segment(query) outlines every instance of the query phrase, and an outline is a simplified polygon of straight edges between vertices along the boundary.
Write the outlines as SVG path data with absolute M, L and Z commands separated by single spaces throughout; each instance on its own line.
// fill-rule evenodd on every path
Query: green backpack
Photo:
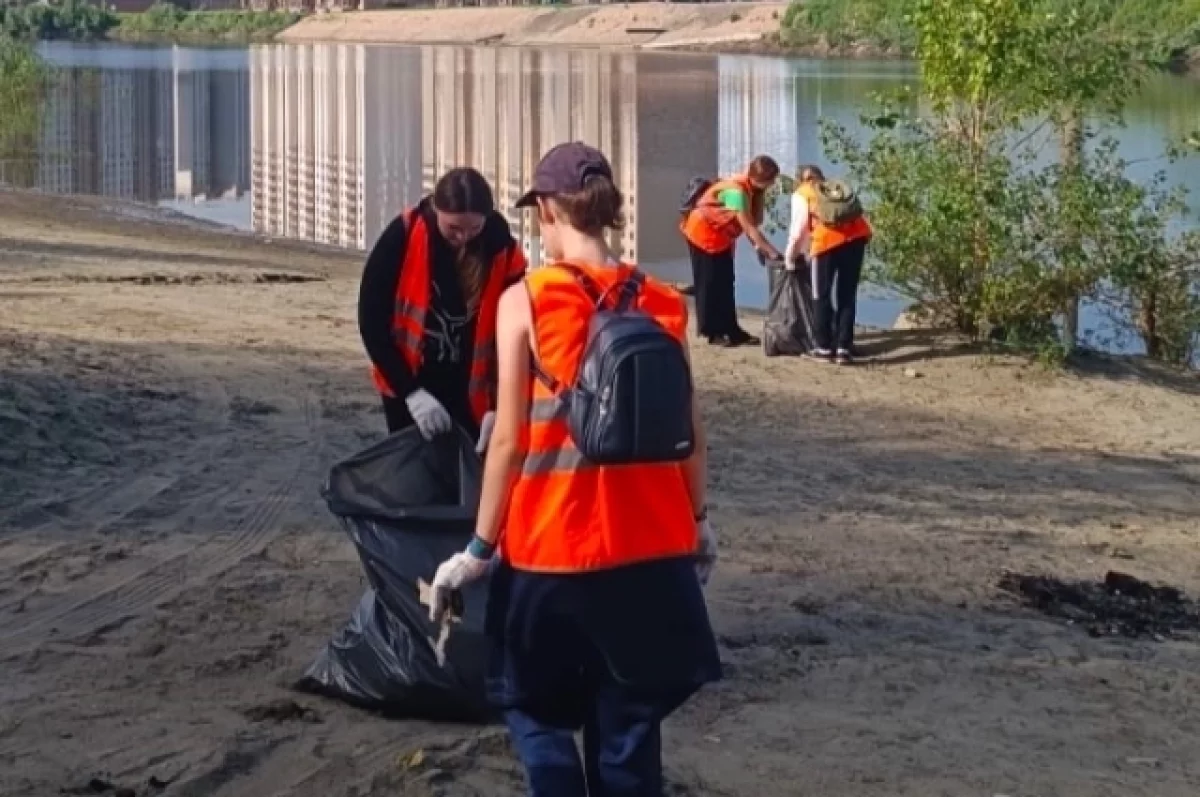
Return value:
M 862 204 L 853 188 L 846 183 L 838 180 L 826 180 L 817 185 L 817 200 L 814 212 L 819 221 L 823 224 L 836 227 L 852 221 L 863 215 Z

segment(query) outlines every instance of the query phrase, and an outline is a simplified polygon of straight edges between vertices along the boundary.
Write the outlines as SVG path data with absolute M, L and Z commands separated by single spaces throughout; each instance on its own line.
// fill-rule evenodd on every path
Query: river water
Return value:
M 393 215 L 430 190 L 438 174 L 455 165 L 474 165 L 491 180 L 501 209 L 535 261 L 539 250 L 528 218 L 511 210 L 541 153 L 556 142 L 582 138 L 608 153 L 628 202 L 629 222 L 618 238 L 624 255 L 667 279 L 689 280 L 685 251 L 676 229 L 679 193 L 692 175 L 732 173 L 761 151 L 773 155 L 789 173 L 801 162 L 830 166 L 820 147 L 819 118 L 831 118 L 855 128 L 874 93 L 914 80 L 912 65 L 901 62 L 529 49 L 277 44 L 223 50 L 46 43 L 40 50 L 63 74 L 46 102 L 39 153 L 25 163 L 3 163 L 0 180 L 47 191 L 101 194 L 152 203 L 270 236 L 312 240 L 360 250 L 368 248 Z M 1153 79 L 1131 105 L 1120 138 L 1123 154 L 1147 175 L 1168 165 L 1159 158 L 1166 141 L 1192 130 L 1200 104 L 1200 83 L 1164 76 Z M 765 304 L 766 276 L 744 244 L 738 260 L 738 302 L 749 307 Z M 888 326 L 905 303 L 869 287 L 859 309 L 863 324 Z M 1171 164 L 1171 179 L 1200 191 L 1200 158 Z M 1083 319 L 1085 329 L 1100 330 L 1104 322 L 1093 314 Z

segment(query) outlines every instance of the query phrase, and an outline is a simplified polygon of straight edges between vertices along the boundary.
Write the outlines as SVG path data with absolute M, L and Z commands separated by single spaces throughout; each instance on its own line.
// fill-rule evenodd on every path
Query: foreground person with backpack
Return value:
M 705 683 L 720 679 L 720 663 L 702 591 L 716 556 L 716 540 L 706 514 L 706 440 L 693 387 L 686 342 L 687 307 L 679 293 L 617 260 L 605 241 L 606 232 L 620 225 L 622 199 L 606 157 L 589 146 L 574 141 L 551 149 L 535 169 L 532 189 L 518 205 L 536 209 L 549 265 L 534 271 L 502 296 L 498 318 L 499 383 L 497 417 L 487 455 L 475 537 L 467 549 L 443 563 L 434 579 L 431 618 L 440 619 L 454 590 L 492 570 L 486 625 L 490 643 L 488 697 L 502 710 L 535 797 L 662 797 L 661 722 Z M 577 751 L 573 733 L 583 729 L 583 751 Z

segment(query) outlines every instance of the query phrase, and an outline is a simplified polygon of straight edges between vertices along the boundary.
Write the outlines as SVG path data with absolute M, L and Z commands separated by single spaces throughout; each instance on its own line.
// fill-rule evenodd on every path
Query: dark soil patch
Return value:
M 270 722 L 279 723 L 297 721 L 319 724 L 322 720 L 315 710 L 289 699 L 281 699 L 248 708 L 242 711 L 243 716 L 254 722 Z
M 1200 632 L 1200 608 L 1175 587 L 1156 586 L 1124 573 L 1109 570 L 1102 581 L 1065 581 L 1049 576 L 1027 575 L 1007 572 L 998 583 L 1000 589 L 1017 596 L 1026 604 L 1046 614 L 1079 626 L 1095 637 L 1123 636 L 1130 638 L 1177 638 Z
M 61 795 L 107 795 L 111 797 L 138 797 L 135 789 L 116 785 L 103 777 L 94 777 L 85 783 L 74 787 L 66 787 L 60 790 Z
M 323 282 L 327 281 L 325 276 L 277 271 L 248 271 L 182 272 L 174 273 L 152 272 L 125 275 L 119 274 L 60 274 L 36 275 L 20 281 L 29 283 L 114 284 L 149 286 L 176 285 L 188 286 L 197 285 L 272 284 L 285 284 Z

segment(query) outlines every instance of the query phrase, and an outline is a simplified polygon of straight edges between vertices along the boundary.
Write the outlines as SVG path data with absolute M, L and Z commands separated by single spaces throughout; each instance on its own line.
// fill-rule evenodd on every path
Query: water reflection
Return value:
M 368 247 L 397 212 L 430 190 L 441 172 L 465 163 L 480 169 L 495 187 L 498 203 L 536 264 L 540 256 L 534 219 L 512 210 L 542 152 L 563 140 L 582 139 L 601 147 L 611 158 L 618 183 L 628 198 L 629 222 L 613 241 L 626 257 L 650 263 L 679 256 L 674 216 L 680 188 L 692 174 L 716 170 L 718 146 L 717 59 L 680 59 L 591 51 L 433 48 L 415 49 L 345 45 L 287 45 L 255 48 L 251 53 L 253 179 L 251 187 L 253 226 L 260 231 L 359 248 Z
M 6 162 L 0 178 L 11 184 L 52 192 L 98 194 L 147 202 L 241 196 L 249 188 L 249 84 L 246 58 L 224 57 L 219 63 L 206 60 L 189 51 L 178 50 L 166 57 L 135 66 L 123 65 L 119 59 L 103 66 L 85 61 L 57 71 L 44 100 L 41 135 L 36 155 Z M 75 52 L 71 48 L 47 47 L 42 52 L 59 65 Z
M 43 56 L 64 68 L 46 104 L 37 156 L 0 165 L 0 180 L 50 191 L 97 193 L 171 205 L 192 213 L 281 237 L 303 238 L 362 250 L 370 246 L 389 219 L 430 189 L 437 175 L 453 165 L 470 164 L 483 170 L 533 261 L 539 257 L 535 222 L 510 210 L 540 154 L 556 142 L 579 137 L 606 150 L 629 201 L 629 225 L 613 241 L 626 255 L 669 279 L 687 279 L 686 258 L 676 229 L 678 194 L 691 176 L 739 170 L 756 152 L 770 153 L 789 171 L 805 161 L 830 166 L 820 150 L 819 119 L 828 117 L 855 129 L 873 94 L 915 79 L 911 66 L 904 63 L 589 51 L 329 45 L 267 45 L 244 49 L 133 48 L 61 44 L 42 45 Z M 1165 138 L 1187 130 L 1200 102 L 1200 84 L 1157 76 L 1131 104 L 1121 142 L 1127 158 L 1156 158 Z M 752 305 L 765 301 L 765 275 L 744 247 L 739 265 L 739 299 Z M 1170 167 L 1177 182 L 1200 188 L 1200 160 L 1190 159 Z M 864 322 L 888 323 L 899 302 L 865 302 Z M 1148 171 L 1167 165 L 1156 160 L 1138 166 Z

